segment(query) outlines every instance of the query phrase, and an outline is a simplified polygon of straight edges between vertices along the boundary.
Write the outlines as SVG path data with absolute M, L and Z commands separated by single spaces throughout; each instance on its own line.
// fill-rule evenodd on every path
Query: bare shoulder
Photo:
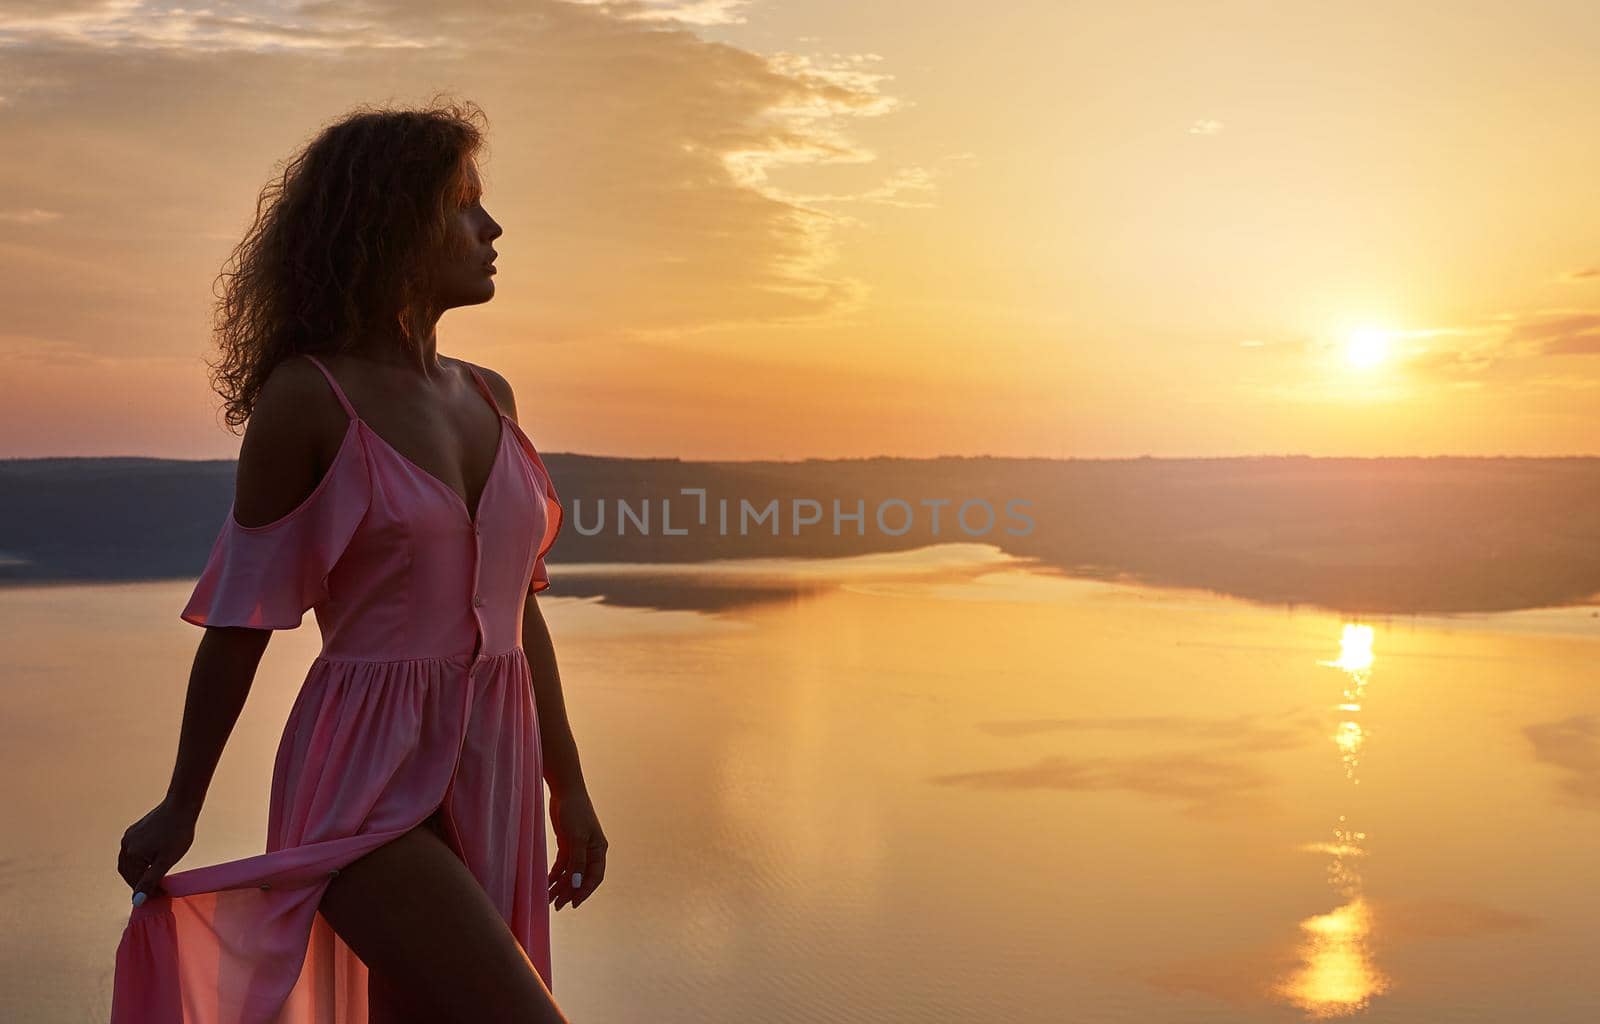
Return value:
M 308 359 L 287 358 L 274 367 L 260 389 L 241 444 L 237 470 L 234 515 L 240 525 L 252 528 L 269 525 L 296 508 L 311 495 L 342 443 L 349 420 L 323 375 Z
M 513 389 L 507 380 L 495 370 L 459 359 L 454 360 L 463 366 L 477 369 L 494 395 L 499 406 L 513 421 L 517 421 L 517 410 Z

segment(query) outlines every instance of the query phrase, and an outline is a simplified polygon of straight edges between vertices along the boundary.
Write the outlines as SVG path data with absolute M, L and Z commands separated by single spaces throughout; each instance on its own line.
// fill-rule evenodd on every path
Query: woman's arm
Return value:
M 535 594 L 526 597 L 523 619 L 523 647 L 529 663 L 538 720 L 545 780 L 550 789 L 549 812 L 559 846 L 549 871 L 548 897 L 557 911 L 567 904 L 579 907 L 602 882 L 606 870 L 608 843 L 583 777 L 578 752 L 566 712 L 553 644 Z
M 199 645 L 191 671 L 176 763 L 167 794 L 158 804 L 124 831 L 118 855 L 117 872 L 133 888 L 133 904 L 138 907 L 151 893 L 164 894 L 159 882 L 192 846 L 196 823 L 217 763 L 250 690 L 258 663 L 272 631 L 226 627 L 207 628 Z
M 553 642 L 535 596 L 531 594 L 527 596 L 523 618 L 523 646 L 529 662 L 538 717 L 545 779 L 552 790 L 575 795 L 586 791 L 576 743 L 567 717 Z
M 260 660 L 271 636 L 271 630 L 228 627 L 207 628 L 201 639 L 191 669 L 175 764 L 166 797 L 167 802 L 197 818 L 217 765 L 249 693 Z
M 329 467 L 347 422 L 319 371 L 306 360 L 290 359 L 278 365 L 264 382 L 241 443 L 232 513 L 241 526 L 260 527 L 274 522 L 305 502 Z M 206 627 L 192 667 L 177 756 L 167 799 L 198 813 L 218 761 L 251 688 L 258 665 L 273 631 L 239 627 Z
M 161 891 L 157 883 L 187 851 L 193 840 L 193 830 L 217 765 L 246 700 L 272 629 L 207 625 L 191 667 L 175 763 L 167 791 L 158 805 L 124 832 L 117 871 L 136 890 L 135 903 L 145 894 Z M 313 492 L 337 451 L 329 439 L 343 435 L 344 415 L 316 369 L 302 360 L 290 360 L 276 369 L 263 386 L 241 445 L 232 515 L 244 527 L 267 526 L 303 503 Z

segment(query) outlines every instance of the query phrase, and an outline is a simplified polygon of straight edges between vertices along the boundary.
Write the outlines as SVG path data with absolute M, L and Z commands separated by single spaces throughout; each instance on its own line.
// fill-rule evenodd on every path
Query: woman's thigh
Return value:
M 376 1002 L 373 1024 L 379 1024 L 399 1005 L 415 1011 L 418 1020 L 472 1022 L 476 1024 L 566 1022 L 516 938 L 474 876 L 428 822 L 345 866 L 327 887 L 319 909 L 335 931 L 378 978 L 372 994 Z

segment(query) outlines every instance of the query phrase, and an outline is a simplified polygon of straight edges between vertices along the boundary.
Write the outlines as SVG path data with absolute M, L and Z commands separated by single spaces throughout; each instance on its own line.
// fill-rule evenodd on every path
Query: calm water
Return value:
M 1320 1020 L 1593 1022 L 1600 1008 L 1600 713 L 1600 621 L 1589 608 L 1440 620 L 1347 621 L 1331 614 L 1049 577 L 959 547 L 921 556 L 684 570 L 735 587 L 778 576 L 806 582 L 792 597 L 710 613 L 623 608 L 549 593 L 540 601 L 553 630 L 588 781 L 612 844 L 606 883 L 592 900 L 554 915 L 555 992 L 574 1021 L 840 1021 L 1239 1022 Z M 129 890 L 114 871 L 120 833 L 159 798 L 169 777 L 197 629 L 177 619 L 189 583 L 2 590 L 5 842 L 0 878 L 5 1020 L 104 1021 Z M 318 638 L 310 615 L 303 629 L 274 636 L 181 869 L 262 851 L 274 746 Z

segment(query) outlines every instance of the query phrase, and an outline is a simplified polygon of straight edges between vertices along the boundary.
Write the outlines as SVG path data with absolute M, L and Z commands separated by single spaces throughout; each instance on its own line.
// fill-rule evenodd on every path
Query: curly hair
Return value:
M 225 283 L 214 307 L 213 332 L 223 358 L 209 365 L 214 389 L 223 396 L 229 430 L 248 421 L 265 380 L 276 365 L 293 354 L 341 351 L 354 334 L 378 324 L 398 322 L 401 343 L 413 352 L 425 327 L 429 261 L 445 242 L 449 213 L 465 196 L 468 163 L 485 147 L 486 117 L 474 103 L 441 102 L 437 96 L 423 109 L 392 109 L 362 105 L 321 130 L 260 193 L 253 223 L 215 280 Z

